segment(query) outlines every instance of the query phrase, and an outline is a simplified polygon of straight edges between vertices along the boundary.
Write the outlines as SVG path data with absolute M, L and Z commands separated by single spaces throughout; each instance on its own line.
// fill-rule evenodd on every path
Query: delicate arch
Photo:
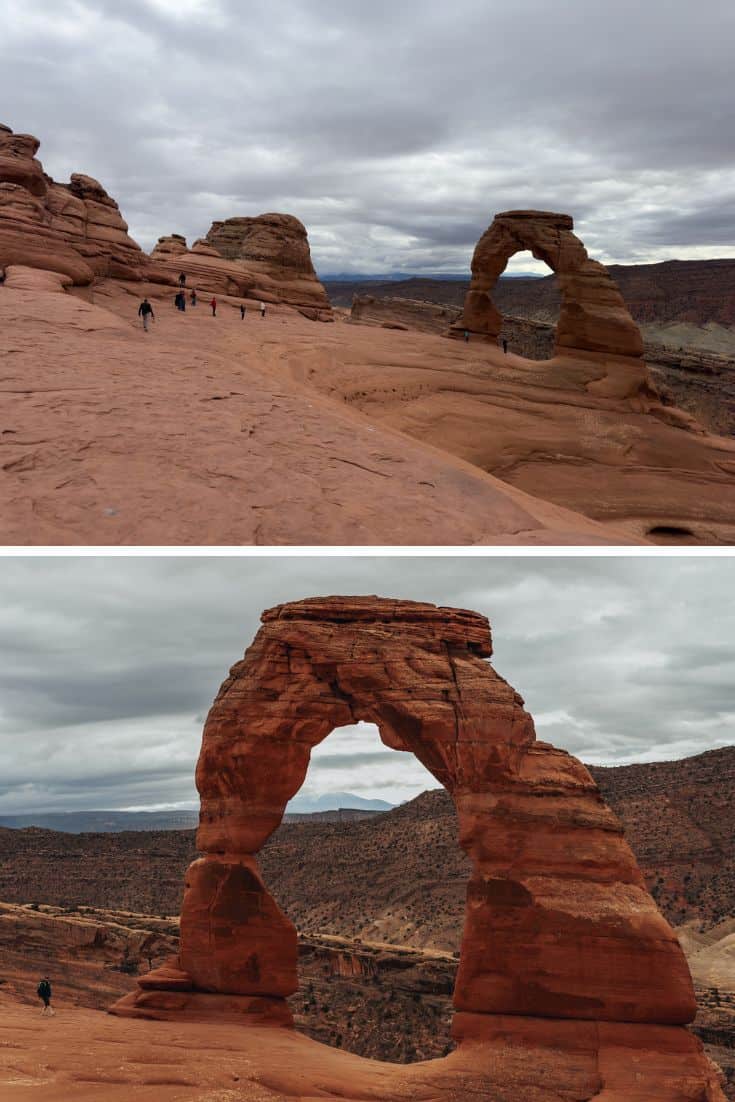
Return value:
M 613 279 L 602 264 L 589 258 L 583 243 L 573 232 L 573 218 L 564 214 L 535 211 L 510 211 L 496 215 L 492 224 L 480 239 L 473 255 L 471 284 L 465 300 L 463 313 L 452 326 L 452 335 L 459 336 L 466 331 L 497 340 L 502 327 L 502 316 L 493 303 L 491 293 L 511 257 L 519 252 L 529 251 L 556 273 L 561 297 L 560 312 L 556 330 L 556 352 L 579 350 L 638 358 L 644 354 L 642 338 Z
M 647 892 L 618 820 L 604 804 L 587 770 L 571 756 L 535 739 L 534 725 L 519 695 L 487 662 L 492 650 L 488 620 L 474 612 L 366 597 L 312 599 L 267 610 L 255 641 L 224 682 L 208 716 L 197 771 L 201 810 L 198 846 L 205 856 L 190 866 L 185 884 L 179 961 L 141 978 L 139 990 L 115 1006 L 116 1013 L 158 1017 L 219 1012 L 290 1024 L 286 998 L 296 990 L 297 933 L 266 890 L 256 857 L 305 777 L 311 749 L 333 729 L 363 720 L 375 722 L 386 745 L 414 753 L 451 793 L 457 809 L 461 844 L 473 862 L 455 995 L 455 1037 L 471 1033 L 477 1015 L 499 1014 L 680 1024 L 692 1019 L 696 1008 L 688 969 L 676 938 Z

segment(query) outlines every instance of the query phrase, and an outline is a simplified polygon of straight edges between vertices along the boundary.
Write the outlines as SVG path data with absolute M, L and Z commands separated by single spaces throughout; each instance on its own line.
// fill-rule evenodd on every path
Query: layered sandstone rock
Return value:
M 150 255 L 153 260 L 166 260 L 173 259 L 177 256 L 184 254 L 188 251 L 185 236 L 178 234 L 172 234 L 167 236 L 163 236 L 159 238 Z
M 153 264 L 152 279 L 174 283 L 180 272 L 185 272 L 189 286 L 196 286 L 199 290 L 291 306 L 312 320 L 334 321 L 328 297 L 313 268 L 306 229 L 298 219 L 286 214 L 265 214 L 257 217 L 236 217 L 220 222 L 214 222 L 206 238 L 197 240 L 191 250 L 179 249 L 180 238 L 162 238 L 152 253 Z
M 377 297 L 367 294 L 356 294 L 353 299 L 350 316 L 350 320 L 357 323 L 379 325 L 385 328 L 404 329 L 429 333 L 443 333 L 456 319 L 458 313 L 456 309 L 429 302 L 400 298 L 391 298 Z
M 312 320 L 333 321 L 329 300 L 312 267 L 306 228 L 294 217 L 283 214 L 268 214 L 253 218 L 236 218 L 214 223 L 206 239 L 198 239 L 190 250 L 181 234 L 160 237 L 149 258 L 132 239 L 116 203 L 97 180 L 83 174 L 72 174 L 69 184 L 56 183 L 46 174 L 36 155 L 40 142 L 32 135 L 14 134 L 10 128 L 0 124 L 0 273 L 12 264 L 66 275 L 74 285 L 88 285 L 102 277 L 176 285 L 181 270 L 186 273 L 189 286 L 197 286 L 201 291 L 291 305 Z
M 70 277 L 74 284 L 84 285 L 101 276 L 138 280 L 144 275 L 147 261 L 145 255 L 128 234 L 128 228 L 117 205 L 98 181 L 86 175 L 73 174 L 68 184 L 57 183 L 44 173 L 42 166 L 35 156 L 41 143 L 30 135 L 15 134 L 4 125 L 0 130 L 0 270 L 14 264 L 54 272 Z
M 521 251 L 530 251 L 536 259 L 544 261 L 556 274 L 561 296 L 561 304 L 556 340 L 556 351 L 580 350 L 637 358 L 643 354 L 642 339 L 613 280 L 603 265 L 589 258 L 583 244 L 573 233 L 573 220 L 569 215 L 536 211 L 512 211 L 499 214 L 477 244 L 472 262 L 472 281 L 465 300 L 464 311 L 452 329 L 455 336 L 465 330 L 496 339 L 502 328 L 502 316 L 491 300 L 491 292 L 511 257 Z
M 198 847 L 204 854 L 188 871 L 181 921 L 181 945 L 175 981 L 191 978 L 185 1009 L 191 1015 L 201 992 L 203 1016 L 220 996 L 222 1012 L 233 1000 L 245 1000 L 283 1025 L 284 998 L 296 990 L 296 933 L 264 886 L 256 856 L 305 778 L 311 751 L 334 728 L 363 721 L 376 723 L 386 746 L 415 754 L 452 795 L 458 812 L 460 843 L 472 860 L 463 943 L 455 991 L 455 1035 L 462 1044 L 490 1044 L 498 1035 L 531 1037 L 532 1045 L 568 1049 L 570 1039 L 588 1036 L 592 1075 L 586 1099 L 617 1075 L 612 1055 L 608 1072 L 600 1073 L 601 1049 L 672 1047 L 704 1093 L 713 1080 L 700 1046 L 682 1030 L 655 1031 L 691 1021 L 696 1008 L 690 975 L 680 945 L 647 891 L 620 824 L 603 802 L 589 772 L 571 756 L 535 739 L 534 725 L 519 695 L 487 663 L 492 651 L 488 620 L 473 612 L 394 600 L 360 597 L 312 599 L 268 609 L 255 641 L 224 682 L 207 719 L 197 773 L 201 807 Z M 149 974 L 143 989 L 115 1005 L 115 1014 L 175 1016 L 170 971 Z M 659 1074 L 654 1058 L 645 1072 L 654 1081 Z

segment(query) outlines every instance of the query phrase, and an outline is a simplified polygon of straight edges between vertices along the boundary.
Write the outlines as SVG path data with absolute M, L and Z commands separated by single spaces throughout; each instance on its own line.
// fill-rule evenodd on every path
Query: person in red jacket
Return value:
M 212 309 L 212 317 L 216 317 L 217 302 L 215 297 L 213 297 L 210 304 Z

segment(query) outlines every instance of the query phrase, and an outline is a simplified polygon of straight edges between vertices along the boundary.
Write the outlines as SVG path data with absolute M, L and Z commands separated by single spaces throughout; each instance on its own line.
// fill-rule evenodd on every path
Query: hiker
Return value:
M 192 307 L 196 307 L 197 303 L 197 296 L 196 289 L 192 289 L 190 295 L 190 302 Z
M 178 277 L 178 281 L 181 288 L 185 287 L 186 281 L 186 275 L 183 271 Z
M 507 354 L 508 348 L 508 344 L 507 339 L 504 338 L 502 341 L 502 346 L 504 354 Z
M 468 343 L 470 338 L 470 334 L 468 330 L 466 328 L 464 331 L 464 340 L 467 344 Z
M 43 1016 L 53 1016 L 55 1012 L 50 1004 L 52 995 L 51 985 L 48 977 L 43 977 L 39 983 L 37 989 L 37 994 L 45 1006 L 42 1012 Z
M 217 304 L 216 297 L 213 297 L 210 304 L 212 311 L 212 316 L 216 318 L 216 314 Z
M 146 296 L 139 306 L 138 315 L 142 317 L 144 331 L 148 331 L 148 323 L 149 317 L 154 319 L 153 308 Z
M 184 291 L 179 291 L 175 297 L 174 303 L 176 308 L 181 311 L 185 311 L 186 307 Z
M 240 306 L 241 320 L 244 320 L 246 313 L 246 308 L 244 304 L 241 304 Z
M 261 317 L 264 318 L 266 313 L 266 307 L 265 303 L 261 301 L 260 304 L 260 309 Z

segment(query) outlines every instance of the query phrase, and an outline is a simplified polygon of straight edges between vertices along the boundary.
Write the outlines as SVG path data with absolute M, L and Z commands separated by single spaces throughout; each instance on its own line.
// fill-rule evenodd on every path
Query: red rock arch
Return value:
M 619 823 L 603 802 L 587 770 L 573 757 L 535 739 L 533 722 L 517 692 L 492 669 L 489 622 L 474 612 L 378 598 L 325 598 L 292 603 L 266 611 L 256 639 L 222 685 L 207 719 L 196 776 L 202 802 L 197 846 L 204 855 L 186 873 L 179 962 L 142 977 L 138 991 L 115 1006 L 115 1013 L 160 1017 L 218 1012 L 291 1024 L 285 999 L 296 990 L 297 933 L 268 892 L 257 865 L 257 852 L 280 823 L 286 804 L 304 781 L 311 749 L 334 728 L 364 720 L 376 723 L 387 746 L 414 753 L 451 793 L 458 811 L 460 842 L 473 862 L 455 998 L 455 1036 L 473 1035 L 480 1015 L 508 1015 L 676 1024 L 692 1020 L 695 1004 L 689 972 L 677 940 L 648 893 Z
M 511 257 L 519 252 L 529 251 L 556 273 L 561 296 L 560 312 L 556 330 L 556 353 L 575 350 L 638 358 L 644 354 L 642 338 L 613 279 L 602 264 L 589 258 L 583 243 L 573 232 L 573 220 L 569 215 L 537 211 L 511 211 L 498 214 L 477 245 L 472 259 L 472 277 L 462 316 L 452 325 L 452 334 L 459 337 L 465 330 L 496 340 L 502 328 L 502 316 L 492 301 L 491 292 Z

